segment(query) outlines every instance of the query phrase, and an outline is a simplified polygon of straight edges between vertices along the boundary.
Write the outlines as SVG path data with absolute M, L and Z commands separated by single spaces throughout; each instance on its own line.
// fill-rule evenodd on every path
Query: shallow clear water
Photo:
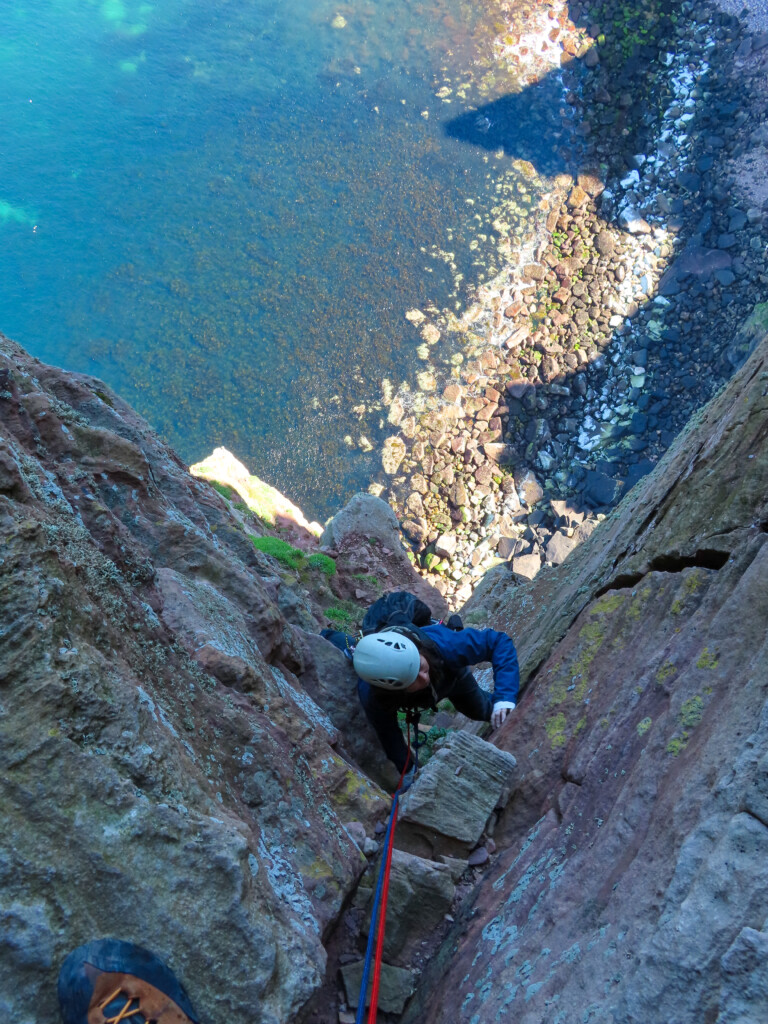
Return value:
M 414 306 L 456 304 L 454 276 L 420 250 L 453 242 L 457 270 L 475 282 L 467 196 L 490 208 L 489 182 L 501 157 L 452 136 L 446 124 L 471 107 L 472 97 L 446 105 L 434 96 L 443 77 L 467 69 L 491 38 L 493 5 L 446 0 L 338 4 L 325 0 L 170 0 L 153 4 L 124 0 L 19 0 L 0 12 L 0 105 L 4 119 L 3 170 L 0 185 L 0 328 L 41 359 L 104 377 L 192 462 L 221 443 L 316 517 L 329 514 L 374 473 L 378 456 L 348 449 L 342 437 L 364 433 L 375 443 L 385 436 L 375 415 L 358 423 L 351 406 L 379 401 L 383 377 L 396 384 L 416 374 L 418 339 L 403 313 Z

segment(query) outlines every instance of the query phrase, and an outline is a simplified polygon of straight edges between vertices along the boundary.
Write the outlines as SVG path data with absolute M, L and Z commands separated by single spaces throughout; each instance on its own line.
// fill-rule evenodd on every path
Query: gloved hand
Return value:
M 515 702 L 505 701 L 498 701 L 494 703 L 491 719 L 492 728 L 496 729 L 500 727 L 510 713 L 516 706 Z
M 413 783 L 416 775 L 416 769 L 414 765 L 407 771 L 403 777 L 400 789 L 400 793 L 405 793 Z

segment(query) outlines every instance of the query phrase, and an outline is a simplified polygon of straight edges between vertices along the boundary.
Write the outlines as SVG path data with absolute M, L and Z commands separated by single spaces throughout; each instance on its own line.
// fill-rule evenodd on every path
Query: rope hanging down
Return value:
M 371 922 L 362 976 L 355 1024 L 363 1024 L 371 962 L 373 958 L 374 935 L 377 937 L 371 998 L 367 1024 L 376 1024 L 378 1000 L 385 932 L 386 913 L 393 848 L 393 843 L 399 800 L 401 789 L 411 758 L 410 728 L 408 728 L 408 748 L 406 761 L 395 792 L 392 799 L 392 805 L 382 853 L 382 860 L 371 915 Z M 406 719 L 408 726 L 413 725 L 414 731 L 413 757 L 414 763 L 413 767 L 414 773 L 418 770 L 418 753 L 419 741 L 418 728 L 419 712 L 408 710 Z

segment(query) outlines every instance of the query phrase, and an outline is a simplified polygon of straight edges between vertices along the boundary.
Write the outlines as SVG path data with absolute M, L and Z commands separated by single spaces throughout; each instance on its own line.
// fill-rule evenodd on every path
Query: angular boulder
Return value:
M 518 776 L 516 759 L 509 753 L 500 750 L 476 736 L 454 731 L 434 754 L 402 801 L 396 844 L 402 849 L 428 857 L 443 855 L 465 857 L 478 842 L 494 809 L 507 803 Z
M 455 888 L 450 867 L 395 849 L 392 856 L 384 949 L 384 960 L 391 965 L 407 966 L 424 941 L 430 939 L 434 931 L 443 923 L 445 915 L 449 913 L 455 894 Z

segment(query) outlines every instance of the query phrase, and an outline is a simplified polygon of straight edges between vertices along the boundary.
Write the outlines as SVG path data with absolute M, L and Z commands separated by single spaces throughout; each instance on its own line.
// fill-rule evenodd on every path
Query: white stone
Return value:
M 405 442 L 398 436 L 388 438 L 385 440 L 382 452 L 382 464 L 385 472 L 389 475 L 394 475 L 397 471 L 406 454 L 406 447 Z
M 435 553 L 441 557 L 446 558 L 452 558 L 456 551 L 458 540 L 455 534 L 447 533 L 439 537 L 435 544 Z
M 630 188 L 640 183 L 640 176 L 638 170 L 634 169 L 627 174 L 625 178 L 621 179 L 621 184 L 623 188 Z
M 405 313 L 405 318 L 415 324 L 421 323 L 426 319 L 425 314 L 418 309 L 415 308 Z

